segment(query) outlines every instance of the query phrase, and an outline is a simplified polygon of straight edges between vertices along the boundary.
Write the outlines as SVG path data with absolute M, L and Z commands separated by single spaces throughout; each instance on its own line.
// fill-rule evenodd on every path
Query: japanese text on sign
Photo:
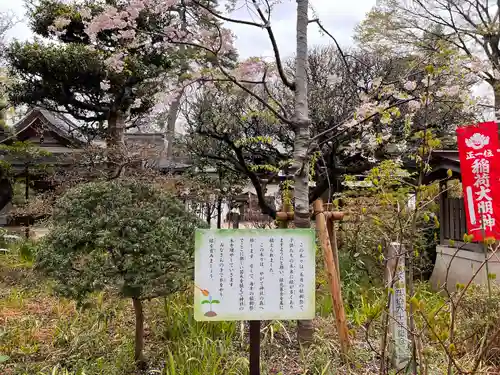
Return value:
M 248 229 L 234 230 L 196 230 L 195 268 L 195 319 L 199 321 L 238 320 L 313 319 L 315 312 L 315 238 L 313 229 L 276 229 L 270 230 Z
M 474 236 L 474 240 L 479 241 L 486 237 L 498 237 L 498 215 L 500 215 L 500 208 L 496 207 L 496 203 L 492 197 L 499 192 L 499 172 L 494 161 L 498 156 L 499 143 L 498 138 L 498 128 L 495 122 L 488 122 L 457 129 L 457 138 L 459 149 L 463 189 L 468 232 Z

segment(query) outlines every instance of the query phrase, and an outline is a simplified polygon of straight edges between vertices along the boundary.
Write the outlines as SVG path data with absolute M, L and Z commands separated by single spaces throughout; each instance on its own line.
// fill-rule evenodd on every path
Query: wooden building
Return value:
M 440 225 L 440 238 L 436 249 L 437 255 L 431 282 L 436 289 L 441 289 L 445 281 L 448 289 L 453 290 L 458 283 L 467 284 L 484 261 L 485 257 L 483 245 L 478 243 L 464 243 L 464 234 L 467 234 L 467 226 L 464 200 L 461 194 L 451 196 L 447 180 L 456 179 L 461 181 L 459 154 L 457 150 L 433 151 L 432 160 L 432 171 L 426 178 L 426 182 L 440 181 L 439 211 Z M 500 260 L 494 257 L 489 262 L 489 272 L 500 276 Z M 485 266 L 473 281 L 477 283 L 484 283 L 487 279 Z M 452 173 L 451 179 L 448 174 L 451 169 Z
M 36 165 L 48 165 L 58 168 L 69 168 L 74 167 L 74 155 L 82 152 L 85 146 L 90 145 L 105 147 L 106 142 L 100 138 L 88 139 L 79 132 L 79 127 L 64 115 L 39 108 L 31 110 L 18 122 L 12 128 L 0 129 L 0 145 L 13 145 L 16 141 L 27 142 L 43 152 L 47 155 L 36 159 L 0 151 L 0 162 L 5 161 L 11 166 L 9 175 L 0 176 L 0 226 L 12 224 L 9 212 L 12 208 L 13 188 L 11 184 L 12 175 L 17 179 L 29 179 L 29 185 L 38 190 L 49 188 L 47 179 L 43 171 L 36 172 Z M 134 145 L 147 146 L 148 150 L 145 165 L 161 172 L 173 174 L 183 174 L 190 166 L 190 162 L 186 157 L 174 156 L 173 160 L 169 160 L 164 156 L 165 142 L 163 133 L 126 133 L 125 142 L 132 150 Z M 258 214 L 260 210 L 252 192 L 252 186 L 242 186 L 241 206 L 243 210 L 242 225 L 250 225 L 257 221 L 270 221 Z M 186 199 L 186 209 L 190 209 L 198 214 L 201 218 L 206 219 L 206 208 L 197 202 Z M 225 201 L 222 214 L 224 228 L 229 226 L 228 212 L 233 208 Z M 269 200 L 274 201 L 278 189 L 277 183 L 268 185 Z M 212 225 L 216 224 L 216 218 L 213 218 Z

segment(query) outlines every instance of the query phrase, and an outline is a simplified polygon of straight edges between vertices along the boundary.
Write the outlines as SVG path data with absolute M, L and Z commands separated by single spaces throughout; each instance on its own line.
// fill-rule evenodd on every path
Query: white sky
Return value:
M 311 9 L 310 18 L 318 17 L 322 22 L 325 28 L 336 38 L 342 47 L 347 47 L 353 43 L 352 39 L 356 25 L 364 18 L 367 12 L 376 4 L 377 0 L 310 0 Z M 296 0 L 283 0 L 273 9 L 271 22 L 280 51 L 283 58 L 289 57 L 294 54 Z M 235 44 L 242 59 L 252 56 L 265 57 L 273 57 L 271 46 L 266 31 L 250 26 L 229 24 L 237 38 Z M 24 0 L 0 0 L 0 12 L 11 11 L 19 18 L 24 18 Z M 309 46 L 332 44 L 330 38 L 321 34 L 316 24 L 311 24 L 309 32 Z M 30 39 L 32 35 L 26 23 L 20 21 L 9 33 L 9 37 L 23 40 Z M 492 97 L 492 91 L 485 83 L 474 89 L 476 95 Z M 239 9 L 232 18 L 251 18 L 249 12 L 245 9 Z
M 311 5 L 315 12 L 329 32 L 334 35 L 343 47 L 351 44 L 354 27 L 363 19 L 365 15 L 375 4 L 377 0 L 310 0 Z M 272 24 L 281 53 L 285 58 L 294 53 L 295 26 L 295 14 L 296 0 L 283 0 L 272 12 Z M 231 25 L 233 30 L 237 37 L 236 46 L 242 58 L 253 56 L 272 56 L 272 50 L 265 31 L 253 27 L 241 25 Z M 24 16 L 24 0 L 0 0 L 0 11 L 11 11 L 21 18 Z M 309 37 L 311 46 L 332 43 L 329 38 L 320 34 L 317 26 L 311 24 Z M 31 33 L 26 23 L 20 23 L 9 32 L 9 37 L 23 40 L 31 38 Z M 249 14 L 244 8 L 235 13 L 242 18 L 249 18 Z

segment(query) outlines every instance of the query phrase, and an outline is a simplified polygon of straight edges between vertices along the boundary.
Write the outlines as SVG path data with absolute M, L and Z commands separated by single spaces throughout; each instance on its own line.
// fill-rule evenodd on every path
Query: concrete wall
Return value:
M 442 290 L 445 282 L 448 268 L 449 266 L 447 285 L 448 291 L 455 291 L 457 283 L 466 285 L 473 278 L 473 283 L 480 284 L 485 284 L 487 279 L 486 267 L 482 265 L 485 259 L 485 254 L 466 250 L 458 250 L 455 248 L 441 245 L 436 248 L 437 253 L 435 266 L 430 280 L 433 288 L 437 291 Z M 489 272 L 496 275 L 500 278 L 500 254 L 492 256 L 488 262 Z

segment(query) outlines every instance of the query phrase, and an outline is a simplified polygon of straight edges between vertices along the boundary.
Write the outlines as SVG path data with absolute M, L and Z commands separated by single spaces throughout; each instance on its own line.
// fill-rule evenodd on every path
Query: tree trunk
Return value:
M 176 96 L 171 104 L 168 112 L 166 130 L 165 135 L 166 133 L 166 143 L 167 141 L 166 150 L 166 156 L 169 161 L 173 160 L 173 156 L 174 152 L 173 148 L 175 136 L 175 128 L 179 110 L 180 109 L 181 99 L 183 95 L 183 89 Z M 180 81 L 179 84 L 183 84 Z
M 295 208 L 294 223 L 297 228 L 310 228 L 309 199 L 309 179 L 308 146 L 310 138 L 310 121 L 308 112 L 307 85 L 307 75 L 306 75 L 308 51 L 307 29 L 308 27 L 308 0 L 297 0 L 296 49 L 296 69 L 295 74 L 296 80 L 294 117 L 295 135 L 293 159 L 293 169 L 295 176 L 294 186 Z M 299 342 L 306 345 L 310 344 L 313 340 L 314 329 L 311 321 L 298 321 L 297 331 Z
M 212 213 L 212 205 L 210 203 L 206 203 L 206 221 L 210 228 L 211 225 Z
M 180 108 L 182 97 L 184 93 L 184 89 L 180 89 L 170 106 L 168 113 L 166 130 L 165 135 L 167 144 L 166 149 L 166 154 L 167 160 L 172 161 L 173 159 L 173 148 L 175 136 L 175 128 L 176 122 Z M 186 46 L 182 44 L 179 46 L 180 54 L 184 58 L 181 62 L 181 67 L 178 80 L 178 86 L 181 88 L 185 79 L 185 74 L 188 70 L 189 66 L 185 58 Z M 187 28 L 186 12 L 184 0 L 182 0 L 179 9 L 179 16 L 181 20 L 181 32 L 186 32 Z
M 107 147 L 123 147 L 125 143 L 125 125 L 126 115 L 122 112 L 118 111 L 116 112 L 111 112 L 108 119 L 108 127 Z
M 107 137 L 106 142 L 108 153 L 107 157 L 108 159 L 108 171 L 110 178 L 116 178 L 121 176 L 124 171 L 124 164 L 123 166 L 125 147 L 125 124 L 126 116 L 123 112 L 111 112 L 108 119 Z
M 5 177 L 1 179 L 0 180 L 0 210 L 2 210 L 12 201 L 13 193 L 13 188 L 10 179 L 6 177 Z
M 134 359 L 138 367 L 143 368 L 146 366 L 146 362 L 143 351 L 144 351 L 144 316 L 142 302 L 140 299 L 132 298 L 135 315 L 135 322 L 136 320 L 135 329 L 135 344 Z
M 30 181 L 29 176 L 29 169 L 26 165 L 25 172 L 25 197 L 26 205 L 30 204 L 29 203 L 29 185 Z M 25 235 L 26 239 L 29 239 L 30 235 L 30 217 L 28 214 L 26 218 L 25 229 Z

